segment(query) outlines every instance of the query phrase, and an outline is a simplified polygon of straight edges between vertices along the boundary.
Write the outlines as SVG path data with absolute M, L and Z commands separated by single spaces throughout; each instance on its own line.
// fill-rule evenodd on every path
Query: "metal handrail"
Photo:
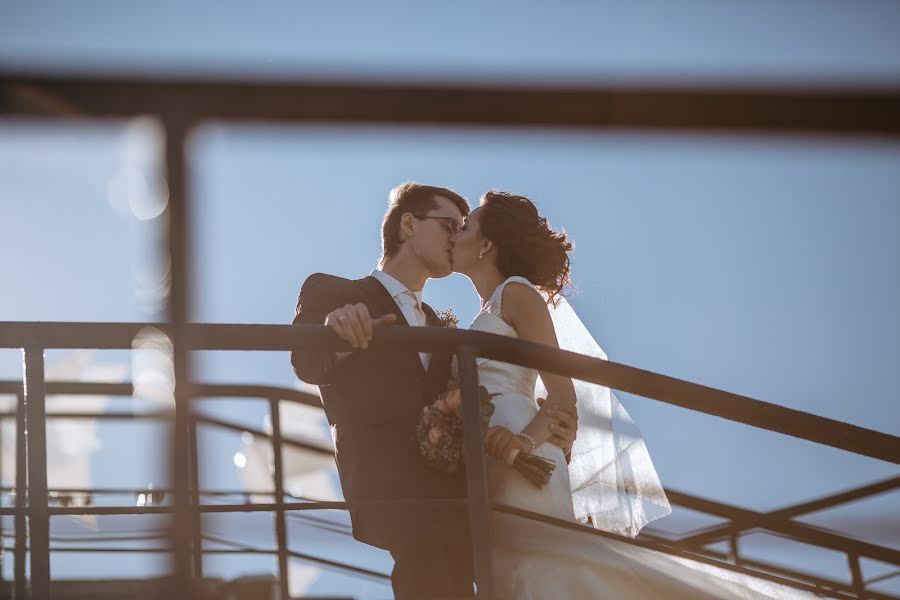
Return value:
M 538 368 L 576 379 L 606 386 L 691 410 L 890 462 L 900 465 L 900 437 L 869 429 L 625 365 L 496 334 L 448 328 L 377 327 L 369 351 L 451 351 L 463 345 L 471 345 L 479 356 L 533 368 Z M 349 351 L 353 348 L 338 339 L 328 327 L 312 325 L 185 324 L 186 342 L 190 350 L 251 350 L 290 351 L 305 346 L 323 351 Z M 110 323 L 0 322 L 0 348 L 21 348 L 30 343 L 46 348 L 130 349 L 135 337 L 148 326 L 164 332 L 169 328 L 164 324 Z
M 550 370 L 558 369 L 562 374 L 629 391 L 662 389 L 661 400 L 680 405 L 690 391 L 704 401 L 695 406 L 688 403 L 687 408 L 731 419 L 721 409 L 709 410 L 710 398 L 718 398 L 721 402 L 738 397 L 745 413 L 748 407 L 781 414 L 779 418 L 795 420 L 794 426 L 820 425 L 823 418 L 641 370 L 506 337 L 477 332 L 431 328 L 379 328 L 369 351 L 398 351 L 412 347 L 435 351 L 467 345 L 480 355 L 505 361 Z M 196 350 L 290 350 L 305 344 L 324 350 L 340 350 L 345 348 L 328 328 L 320 326 L 188 325 L 186 329 L 190 347 Z M 41 347 L 78 347 L 131 348 L 134 337 L 148 326 L 165 331 L 165 326 L 154 324 L 17 323 L 0 323 L 0 347 L 22 347 L 39 340 Z M 864 543 L 792 521 L 785 515 L 767 515 L 704 500 L 669 490 L 673 502 L 729 518 L 742 527 L 753 520 L 769 530 L 786 534 L 796 539 L 900 565 L 900 553 L 887 548 Z M 191 384 L 190 396 L 233 396 L 263 398 L 275 403 L 282 399 L 320 407 L 320 400 L 314 395 L 294 390 L 269 386 L 234 386 L 218 384 Z M 210 512 L 287 512 L 296 510 L 347 509 L 351 504 L 340 502 L 289 504 L 277 499 L 274 503 L 236 505 L 194 506 L 197 515 Z M 129 383 L 45 382 L 45 393 L 63 394 L 96 393 L 131 395 L 135 389 Z M 825 443 L 862 454 L 893 461 L 892 454 L 879 454 L 878 444 L 847 448 L 862 431 L 867 439 L 880 436 L 899 441 L 892 436 L 833 421 L 828 426 L 839 429 L 841 444 Z M 172 506 L 138 507 L 48 507 L 46 515 L 83 514 L 165 514 L 174 511 Z M 663 547 L 674 553 L 686 551 L 691 555 L 710 555 L 707 549 L 681 545 L 678 540 L 667 540 Z M 830 589 L 844 595 L 848 589 L 836 589 L 834 583 L 808 576 L 817 590 Z M 198 414 L 194 420 L 245 431 L 245 426 L 212 419 Z M 22 384 L 18 382 L 0 382 L 0 393 L 22 394 Z M 648 538 L 634 543 L 659 547 L 659 539 Z M 734 566 L 738 571 L 766 577 L 762 571 Z M 281 439 L 280 427 L 273 427 L 273 436 L 258 431 L 254 434 Z M 51 414 L 45 416 L 86 417 L 87 413 Z M 673 382 L 677 388 L 675 395 L 663 387 Z M 784 433 L 783 429 L 764 425 L 758 427 Z M 306 449 L 331 453 L 326 449 L 305 445 Z M 746 423 L 745 414 L 740 412 L 734 420 Z M 3 509 L 1 513 L 18 514 L 17 509 Z M 760 568 L 776 571 L 771 565 L 756 564 Z M 777 581 L 791 582 L 775 574 Z M 795 435 L 816 441 L 814 436 Z M 610 380 L 626 383 L 612 386 Z M 297 441 L 284 439 L 286 445 Z M 539 514 L 531 517 L 542 521 Z M 588 528 L 591 533 L 604 534 Z

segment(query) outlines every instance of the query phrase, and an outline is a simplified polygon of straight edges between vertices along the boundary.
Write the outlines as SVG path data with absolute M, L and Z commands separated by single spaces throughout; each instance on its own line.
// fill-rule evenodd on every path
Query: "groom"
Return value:
M 395 562 L 391 581 L 398 600 L 473 596 L 473 570 L 466 507 L 424 507 L 382 501 L 466 497 L 465 473 L 448 474 L 429 469 L 419 455 L 413 432 L 421 412 L 444 388 L 449 378 L 451 355 L 408 352 L 366 352 L 373 325 L 441 326 L 432 308 L 422 302 L 422 289 L 429 278 L 443 278 L 451 273 L 451 238 L 470 211 L 464 199 L 450 189 L 407 182 L 391 191 L 389 205 L 382 224 L 382 256 L 379 268 L 363 279 L 350 280 L 319 273 L 310 276 L 301 287 L 294 324 L 326 324 L 355 349 L 347 353 L 325 353 L 303 350 L 293 352 L 290 360 L 299 379 L 319 386 L 323 405 L 335 439 L 336 460 L 345 499 L 350 503 L 382 502 L 350 508 L 354 538 L 389 551 Z M 567 439 L 556 438 L 559 445 L 569 445 L 574 438 L 575 419 L 564 414 L 559 421 L 569 435 Z

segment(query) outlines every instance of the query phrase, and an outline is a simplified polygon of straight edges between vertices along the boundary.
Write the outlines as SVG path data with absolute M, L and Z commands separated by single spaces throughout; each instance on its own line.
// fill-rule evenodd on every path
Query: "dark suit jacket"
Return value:
M 446 385 L 450 371 L 450 354 L 433 354 L 427 374 L 416 352 L 387 352 L 362 350 L 336 362 L 331 352 L 316 352 L 311 348 L 293 352 L 290 360 L 299 379 L 319 386 L 327 418 L 335 433 L 336 459 L 344 496 L 348 502 L 378 499 L 413 498 L 456 498 L 465 496 L 465 479 L 462 473 L 448 474 L 429 469 L 419 454 L 414 429 L 422 410 Z M 323 324 L 328 313 L 345 304 L 365 303 L 374 319 L 390 312 L 397 315 L 399 327 L 408 324 L 388 291 L 373 276 L 353 281 L 325 274 L 314 274 L 304 282 L 298 300 L 294 323 Z M 387 549 L 409 543 L 410 536 L 441 534 L 433 528 L 469 529 L 459 519 L 458 511 L 436 510 L 414 510 L 407 505 L 399 507 L 383 506 L 351 510 L 354 538 Z M 439 321 L 431 308 L 423 304 L 429 326 L 439 326 Z

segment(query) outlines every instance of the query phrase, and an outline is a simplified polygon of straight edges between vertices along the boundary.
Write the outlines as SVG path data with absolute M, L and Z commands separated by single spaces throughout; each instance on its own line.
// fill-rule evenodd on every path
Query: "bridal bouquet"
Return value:
M 462 460 L 463 423 L 461 412 L 461 397 L 456 379 L 451 379 L 445 391 L 441 393 L 433 404 L 425 407 L 416 428 L 416 438 L 419 443 L 420 453 L 430 467 L 452 474 L 457 471 Z M 542 488 L 548 483 L 556 465 L 550 460 L 527 452 L 518 452 L 513 455 L 511 466 L 538 488 Z M 483 386 L 479 386 L 479 394 L 481 411 L 482 435 L 486 434 L 490 421 L 495 409 L 491 399 L 498 394 L 492 394 Z

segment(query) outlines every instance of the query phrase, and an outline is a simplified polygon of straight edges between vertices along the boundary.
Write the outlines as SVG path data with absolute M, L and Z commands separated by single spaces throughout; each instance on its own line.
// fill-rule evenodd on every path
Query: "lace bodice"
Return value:
M 509 396 L 516 396 L 525 402 L 531 404 L 536 412 L 537 408 L 534 402 L 534 390 L 538 372 L 534 369 L 483 358 L 477 358 L 479 383 L 487 388 L 489 392 Z M 517 331 L 502 318 L 502 298 L 505 287 L 510 283 L 521 283 L 536 289 L 528 280 L 522 277 L 511 277 L 499 285 L 470 326 L 469 329 L 513 337 L 518 337 Z

